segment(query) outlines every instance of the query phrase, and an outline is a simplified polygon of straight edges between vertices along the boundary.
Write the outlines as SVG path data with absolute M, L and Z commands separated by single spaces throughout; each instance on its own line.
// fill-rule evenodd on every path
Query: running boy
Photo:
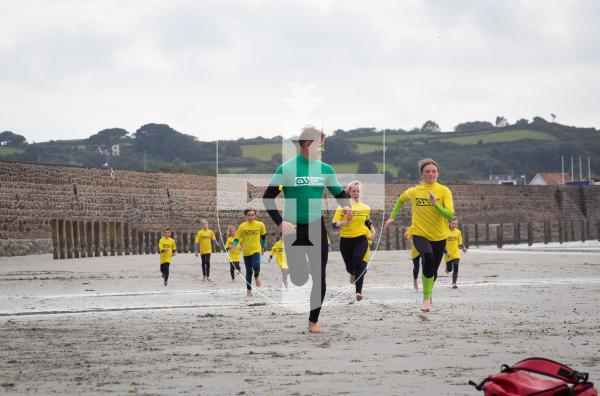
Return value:
M 462 235 L 461 231 L 457 227 L 458 220 L 455 216 L 449 223 L 450 234 L 447 239 L 445 256 L 446 268 L 446 273 L 452 272 L 452 288 L 456 290 L 457 286 L 458 271 L 460 258 L 460 250 L 466 253 L 468 249 L 463 246 Z
M 176 245 L 175 240 L 171 238 L 171 230 L 169 227 L 165 227 L 162 232 L 162 237 L 159 242 L 160 264 L 160 270 L 162 274 L 162 278 L 164 279 L 164 286 L 167 286 L 169 274 L 169 269 L 172 257 L 176 255 Z
M 260 267 L 261 257 L 264 253 L 264 249 L 266 241 L 266 228 L 264 223 L 256 220 L 256 211 L 253 209 L 245 209 L 244 213 L 246 221 L 239 226 L 235 234 L 233 243 L 236 247 L 241 243 L 244 262 L 246 269 L 246 276 L 247 296 L 252 297 L 252 277 L 254 276 L 256 286 L 261 287 L 261 281 L 259 277 L 260 273 Z
M 236 230 L 235 226 L 228 226 L 228 237 L 224 246 L 225 249 L 228 253 L 229 262 L 230 266 L 230 273 L 232 281 L 235 281 L 235 271 L 237 270 L 238 273 L 240 273 L 240 246 L 233 246 Z
M 195 256 L 198 257 L 198 252 L 200 252 L 201 259 L 202 265 L 203 281 L 212 281 L 210 278 L 210 259 L 212 251 L 212 247 L 213 243 L 216 239 L 215 235 L 213 231 L 208 229 L 208 222 L 206 219 L 202 219 L 200 223 L 201 224 L 201 228 L 198 232 L 195 238 L 195 242 L 194 246 L 195 250 Z
M 375 235 L 371 232 L 369 228 L 367 228 L 366 239 L 367 237 L 367 248 L 364 258 L 363 256 L 362 266 L 358 270 L 358 275 L 356 278 L 356 300 L 361 301 L 364 297 L 362 293 L 362 289 L 367 270 L 370 257 L 371 248 Z
M 289 271 L 283 245 L 282 239 L 280 239 L 272 246 L 269 257 L 268 262 L 269 264 L 275 254 L 277 263 L 281 271 L 282 277 L 282 281 L 286 289 L 288 288 L 288 277 Z
M 420 269 L 420 264 L 421 258 L 420 253 L 416 250 L 415 246 L 411 242 L 411 257 L 413 264 L 413 286 L 415 290 L 419 291 L 418 281 L 418 277 Z M 405 240 L 411 240 L 412 236 L 412 225 L 406 229 L 404 236 Z

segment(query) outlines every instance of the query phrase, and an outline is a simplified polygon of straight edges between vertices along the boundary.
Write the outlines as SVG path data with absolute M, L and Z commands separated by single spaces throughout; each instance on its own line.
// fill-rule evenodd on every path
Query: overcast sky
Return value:
M 549 113 L 556 113 L 558 122 L 571 125 L 600 127 L 600 1 L 593 0 L 565 0 L 313 1 L 175 1 L 59 0 L 45 1 L 1 0 L 0 5 L 0 129 L 22 134 L 30 141 L 84 138 L 105 128 L 120 127 L 134 133 L 143 123 L 166 123 L 179 131 L 206 140 L 280 134 L 286 121 L 297 116 L 281 98 L 294 96 L 287 83 L 316 84 L 310 95 L 323 99 L 308 115 L 321 120 L 328 133 L 339 127 L 413 128 L 432 118 L 445 132 L 464 120 L 494 120 L 497 115 L 506 116 L 510 122 L 539 115 L 550 120 Z

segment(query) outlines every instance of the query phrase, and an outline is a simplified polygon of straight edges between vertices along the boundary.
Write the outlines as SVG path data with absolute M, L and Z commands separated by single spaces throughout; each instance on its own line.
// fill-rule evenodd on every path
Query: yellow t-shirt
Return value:
M 365 221 L 370 219 L 370 207 L 362 202 L 357 202 L 350 198 L 351 207 L 353 212 L 353 218 L 347 226 L 342 226 L 340 236 L 344 238 L 352 238 L 366 235 Z M 332 222 L 345 221 L 346 218 L 343 214 L 343 209 L 339 206 L 333 218 Z
M 373 241 L 370 239 L 372 235 L 371 231 L 365 226 L 366 230 L 366 235 L 368 242 L 368 247 L 366 251 L 364 258 L 363 256 L 363 261 L 368 263 L 368 262 L 370 258 L 370 251 Z
M 212 253 L 212 241 L 216 240 L 215 233 L 211 230 L 205 230 L 201 229 L 197 234 L 195 238 L 195 243 L 199 245 L 199 254 L 207 254 Z
M 276 256 L 277 263 L 281 270 L 282 269 L 288 269 L 288 267 L 284 249 L 284 246 L 282 240 L 278 240 L 272 247 L 270 253 L 270 257 Z
M 226 242 L 224 247 L 226 248 L 224 249 L 229 249 L 229 260 L 232 262 L 239 262 L 240 260 L 240 245 L 236 246 L 233 246 L 234 237 L 229 237 Z
M 242 245 L 242 251 L 244 256 L 249 256 L 257 253 L 261 253 L 261 236 L 266 234 L 266 228 L 263 222 L 255 221 L 249 222 L 245 222 L 240 225 L 237 230 L 234 238 Z
M 453 214 L 454 212 L 452 193 L 448 188 L 438 183 L 429 184 L 425 183 L 420 184 L 406 190 L 400 195 L 399 200 L 401 205 L 410 200 L 412 207 L 412 221 L 413 235 L 421 236 L 431 241 L 438 241 L 446 239 L 449 233 L 448 221 L 431 203 L 429 195 L 430 190 L 434 195 L 436 202 Z
M 176 252 L 176 245 L 175 240 L 169 237 L 169 238 L 162 237 L 159 241 L 160 264 L 171 263 L 173 254 L 173 252 Z M 161 252 L 164 248 L 165 252 Z
M 446 262 L 450 261 L 454 259 L 460 258 L 460 250 L 459 246 L 463 244 L 461 231 L 457 228 L 453 230 L 449 230 L 449 235 L 446 241 L 446 251 L 449 253 L 444 256 Z

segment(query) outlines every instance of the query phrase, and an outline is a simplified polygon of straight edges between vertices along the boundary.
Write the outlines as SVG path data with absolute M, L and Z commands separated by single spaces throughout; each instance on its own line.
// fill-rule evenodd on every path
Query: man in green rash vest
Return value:
M 279 228 L 283 235 L 283 241 L 291 280 L 295 285 L 300 286 L 306 283 L 310 273 L 312 282 L 308 328 L 310 333 L 322 333 L 325 331 L 317 324 L 326 289 L 326 266 L 328 258 L 328 239 L 323 217 L 322 204 L 324 188 L 328 189 L 342 207 L 348 219 L 352 218 L 352 211 L 348 197 L 341 186 L 333 168 L 320 160 L 325 138 L 324 133 L 311 126 L 307 126 L 302 131 L 298 140 L 298 154 L 284 163 L 275 171 L 269 186 L 263 195 L 263 203 L 268 213 Z M 277 208 L 275 198 L 281 191 L 285 196 L 285 204 L 282 217 Z

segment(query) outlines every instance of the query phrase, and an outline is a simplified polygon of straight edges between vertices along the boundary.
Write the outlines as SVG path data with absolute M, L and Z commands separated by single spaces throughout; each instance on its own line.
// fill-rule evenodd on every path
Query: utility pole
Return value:
M 566 184 L 565 183 L 564 176 L 564 156 L 561 156 L 561 169 L 562 185 Z

